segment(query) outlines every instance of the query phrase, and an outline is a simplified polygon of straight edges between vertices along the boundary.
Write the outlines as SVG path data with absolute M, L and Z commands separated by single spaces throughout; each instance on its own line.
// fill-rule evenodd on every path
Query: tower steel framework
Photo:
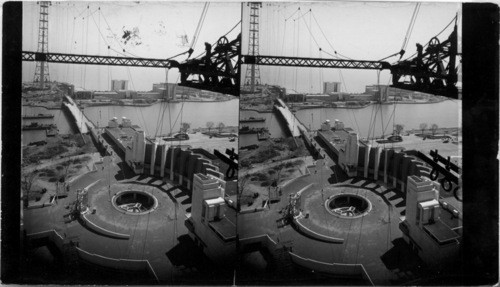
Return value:
M 46 1 L 42 1 L 40 4 L 39 22 L 38 41 L 38 48 L 37 52 L 42 53 L 48 53 L 48 18 L 49 8 L 50 2 Z M 46 61 L 37 61 L 36 66 L 34 78 L 34 82 L 39 82 L 42 89 L 45 82 L 50 81 L 48 62 Z
M 259 9 L 263 5 L 259 2 L 253 2 L 246 5 L 250 6 L 250 15 L 249 36 L 248 53 L 252 56 L 259 56 Z M 259 65 L 251 64 L 247 66 L 244 84 L 246 85 L 250 84 L 251 92 L 255 92 L 255 83 L 260 84 L 260 74 Z

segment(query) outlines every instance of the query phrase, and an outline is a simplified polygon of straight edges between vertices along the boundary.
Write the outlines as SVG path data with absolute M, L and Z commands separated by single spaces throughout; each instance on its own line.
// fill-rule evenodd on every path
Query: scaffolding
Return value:
M 263 5 L 259 2 L 253 2 L 248 4 L 250 7 L 250 16 L 249 35 L 249 39 L 248 54 L 251 56 L 259 56 L 259 9 Z M 250 85 L 250 91 L 255 93 L 255 84 L 260 85 L 260 74 L 259 65 L 251 64 L 247 66 L 245 79 L 244 83 L 246 86 Z
M 48 14 L 50 2 L 46 1 L 42 1 L 40 4 L 39 22 L 38 45 L 38 53 L 44 53 L 48 52 Z M 48 62 L 44 61 L 37 61 L 36 66 L 34 78 L 34 82 L 40 82 L 40 88 L 43 88 L 45 83 L 50 81 L 49 72 Z

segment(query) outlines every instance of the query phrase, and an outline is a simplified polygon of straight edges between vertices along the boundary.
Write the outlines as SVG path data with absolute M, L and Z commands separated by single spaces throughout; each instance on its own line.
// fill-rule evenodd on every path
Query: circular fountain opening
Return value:
M 333 215 L 344 218 L 357 218 L 362 216 L 366 214 L 371 210 L 372 206 L 369 200 L 365 198 L 358 195 L 352 194 L 340 194 L 331 197 L 326 200 L 325 204 L 325 208 Z
M 142 191 L 136 191 L 128 190 L 119 192 L 113 197 L 112 202 L 114 207 L 120 211 L 125 212 L 129 214 L 139 215 L 146 214 L 152 211 L 157 208 L 158 202 L 156 198 L 152 195 Z

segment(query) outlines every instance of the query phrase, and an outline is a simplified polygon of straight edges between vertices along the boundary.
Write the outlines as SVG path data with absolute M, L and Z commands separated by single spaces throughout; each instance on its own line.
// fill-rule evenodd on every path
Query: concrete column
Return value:
M 170 173 L 170 181 L 174 182 L 174 156 L 175 155 L 174 150 L 176 149 L 171 146 L 171 156 Z
M 155 165 L 156 152 L 158 144 L 155 141 L 152 146 L 151 158 L 150 169 L 150 175 L 154 175 Z
M 381 148 L 380 147 L 376 147 L 375 150 L 375 155 L 374 172 L 374 179 L 377 180 L 378 180 L 379 167 L 380 163 Z
M 387 177 L 388 161 L 388 154 L 387 150 L 385 150 L 384 155 L 384 183 L 388 184 L 387 183 Z
M 364 177 L 366 178 L 368 177 L 369 165 L 369 157 L 371 146 L 372 145 L 367 145 L 365 150 L 364 167 Z
M 161 157 L 162 155 L 161 161 L 161 165 L 160 176 L 163 178 L 165 176 L 165 172 L 166 156 L 167 151 L 166 144 L 164 144 L 160 146 L 161 148 Z
M 178 184 L 181 185 L 183 184 L 183 175 L 180 173 L 179 172 Z

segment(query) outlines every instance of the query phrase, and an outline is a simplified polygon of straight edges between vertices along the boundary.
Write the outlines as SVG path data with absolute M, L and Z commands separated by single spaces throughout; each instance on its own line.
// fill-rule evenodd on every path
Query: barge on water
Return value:
M 28 125 L 24 125 L 22 126 L 22 130 L 45 130 L 57 128 L 55 124 L 40 124 L 36 122 L 35 122 Z
M 263 122 L 267 119 L 263 118 L 260 118 L 250 117 L 249 118 L 243 119 L 240 120 L 240 123 L 253 122 Z
M 54 115 L 52 114 L 40 114 L 42 113 L 35 115 L 26 115 L 21 118 L 25 119 L 43 119 L 54 118 Z
M 247 126 L 244 126 L 239 129 L 239 134 L 256 134 L 264 132 L 268 132 L 268 129 L 264 127 L 262 128 L 251 128 Z

